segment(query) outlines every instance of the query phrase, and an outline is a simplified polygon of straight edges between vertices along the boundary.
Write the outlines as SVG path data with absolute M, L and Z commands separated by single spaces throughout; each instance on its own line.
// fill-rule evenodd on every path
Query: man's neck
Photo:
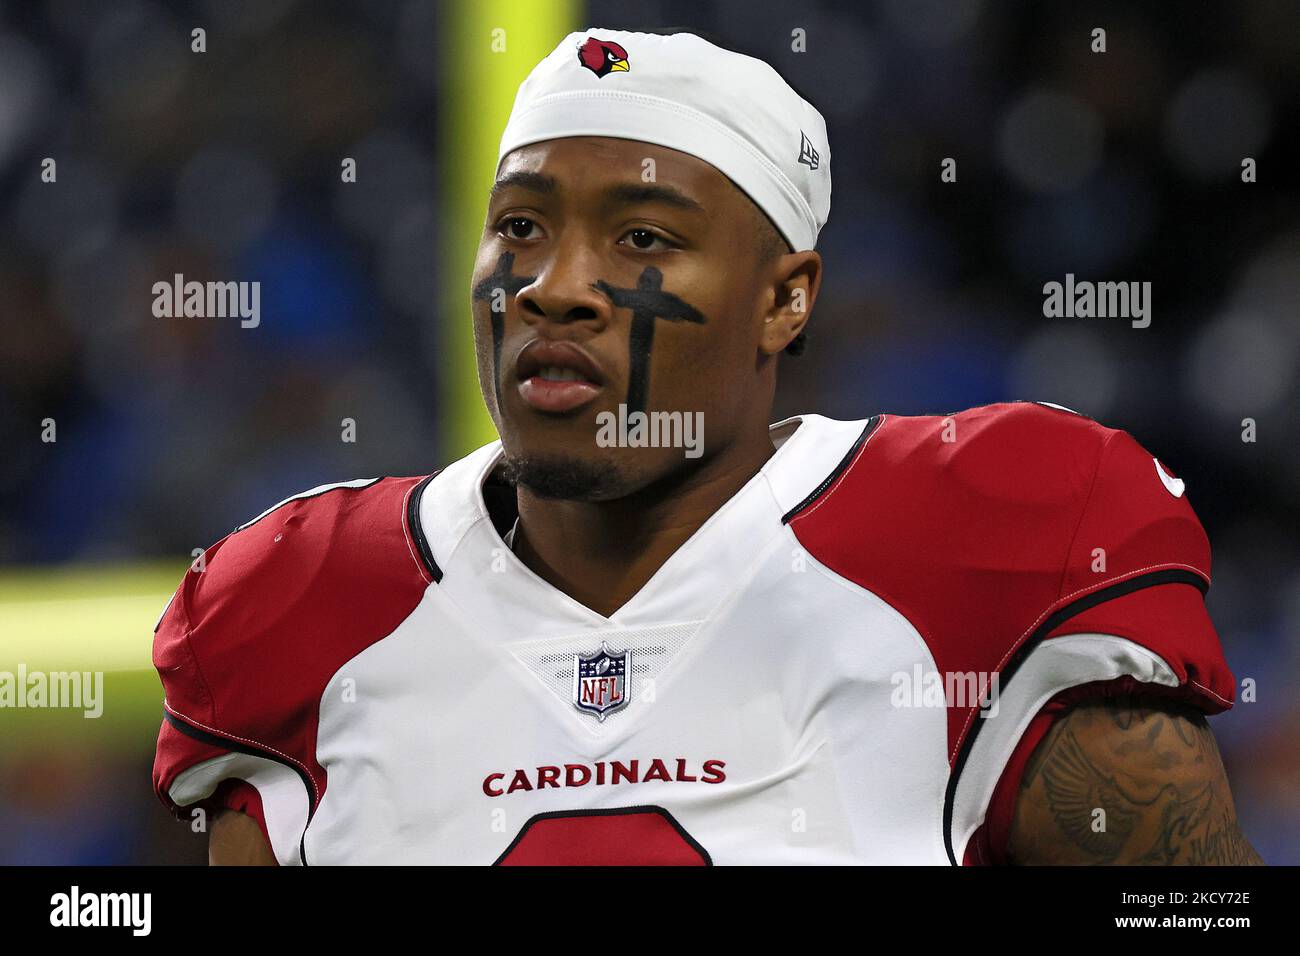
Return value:
M 613 501 L 586 502 L 540 498 L 521 485 L 516 496 L 520 518 L 512 544 L 520 560 L 548 583 L 607 618 L 634 596 L 666 561 L 683 544 L 759 471 L 775 450 L 766 429 L 761 437 L 740 447 L 733 446 L 686 474 L 659 482 L 644 490 Z

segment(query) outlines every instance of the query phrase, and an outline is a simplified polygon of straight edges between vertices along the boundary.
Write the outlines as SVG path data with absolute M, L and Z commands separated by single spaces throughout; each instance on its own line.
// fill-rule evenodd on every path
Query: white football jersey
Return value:
M 1209 546 L 1185 496 L 1169 491 L 1164 470 L 1128 436 L 1063 410 L 1016 402 L 934 419 L 887 416 L 844 423 L 809 414 L 772 427 L 776 454 L 610 617 L 583 606 L 527 569 L 502 538 L 514 524 L 513 491 L 496 477 L 502 449 L 494 442 L 432 476 L 328 485 L 285 501 L 214 545 L 184 580 L 157 627 L 154 658 L 167 692 L 153 778 L 159 796 L 179 815 L 196 804 L 235 806 L 259 820 L 281 864 L 943 864 L 969 862 L 1003 772 L 1042 705 L 1067 688 L 1153 686 L 1215 712 L 1231 705 L 1233 683 L 1202 602 L 1209 575 Z

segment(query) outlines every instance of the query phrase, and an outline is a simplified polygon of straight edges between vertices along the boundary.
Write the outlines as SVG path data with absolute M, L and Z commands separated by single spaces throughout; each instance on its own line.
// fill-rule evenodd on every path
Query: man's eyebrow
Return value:
M 659 202 L 692 212 L 706 212 L 705 208 L 698 202 L 673 187 L 661 184 L 622 183 L 610 187 L 604 191 L 603 198 L 606 205 L 627 205 Z
M 705 208 L 698 202 L 677 189 L 663 184 L 645 183 L 620 183 L 603 190 L 602 203 L 607 206 L 640 204 L 657 202 L 692 212 L 706 212 Z M 505 174 L 492 185 L 491 196 L 495 198 L 508 187 L 517 187 L 540 194 L 553 195 L 560 191 L 555 177 L 540 173 L 527 171 L 517 171 Z
M 518 171 L 505 174 L 495 181 L 491 190 L 491 197 L 495 198 L 499 193 L 512 186 L 543 194 L 554 194 L 557 190 L 557 181 L 552 177 L 541 173 L 524 171 Z

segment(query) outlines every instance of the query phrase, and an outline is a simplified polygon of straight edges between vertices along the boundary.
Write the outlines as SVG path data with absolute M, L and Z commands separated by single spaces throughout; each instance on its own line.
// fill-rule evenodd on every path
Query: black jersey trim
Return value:
M 638 805 L 624 807 L 576 810 L 560 810 L 537 813 L 528 819 L 508 846 L 491 865 L 499 866 L 515 849 L 529 831 L 536 823 L 548 819 L 627 815 L 646 813 L 654 813 L 665 819 L 688 845 L 699 854 L 705 865 L 710 867 L 714 865 L 710 854 L 680 823 L 667 808 L 655 805 Z
M 1192 572 L 1178 569 L 1167 569 L 1140 575 L 1088 594 L 1052 613 L 1019 648 L 999 674 L 999 686 L 1002 693 L 1013 676 L 1035 647 L 1049 634 L 1065 621 L 1100 604 L 1149 587 L 1172 583 L 1191 584 L 1204 594 L 1208 589 L 1208 584 L 1204 578 Z M 983 722 L 975 720 L 961 745 L 946 787 L 943 817 L 945 848 L 951 865 L 959 865 L 953 849 L 952 826 L 957 785 Z
M 429 484 L 441 471 L 436 471 L 420 481 L 412 491 L 408 501 L 406 519 L 411 536 L 415 542 L 420 559 L 434 582 L 439 584 L 443 575 L 435 560 L 420 519 L 420 506 L 424 492 Z
M 830 486 L 849 466 L 858 452 L 879 424 L 883 416 L 877 415 L 869 419 L 851 447 L 832 471 L 819 483 L 817 487 L 800 502 L 782 516 L 782 523 L 787 524 L 822 495 Z
M 307 822 L 308 827 L 316 809 L 315 786 L 304 768 L 272 751 L 261 749 L 213 734 L 199 728 L 178 717 L 169 710 L 163 709 L 164 720 L 179 732 L 192 739 L 224 750 L 241 753 L 270 760 L 289 768 L 295 772 L 304 786 L 309 803 Z M 308 866 L 305 850 L 305 838 L 306 826 L 300 838 L 299 852 L 302 865 Z
M 370 488 L 387 479 L 390 476 L 381 476 L 372 479 L 368 479 L 364 485 L 353 485 L 345 483 L 339 483 L 310 494 L 303 494 L 290 496 L 251 520 L 236 527 L 231 534 L 243 531 L 255 525 L 287 505 L 295 502 L 310 500 L 337 491 L 358 491 Z

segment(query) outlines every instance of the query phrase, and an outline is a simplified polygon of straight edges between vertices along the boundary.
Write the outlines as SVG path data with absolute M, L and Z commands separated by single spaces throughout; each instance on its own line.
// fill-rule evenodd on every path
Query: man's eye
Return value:
M 634 248 L 647 251 L 654 248 L 654 242 L 663 243 L 662 249 L 670 247 L 669 241 L 648 229 L 638 228 L 630 230 L 624 235 L 623 239 L 627 239 Z
M 535 225 L 533 221 L 525 217 L 510 217 L 501 223 L 500 231 L 504 231 L 512 238 L 521 240 L 531 238 L 531 232 Z

